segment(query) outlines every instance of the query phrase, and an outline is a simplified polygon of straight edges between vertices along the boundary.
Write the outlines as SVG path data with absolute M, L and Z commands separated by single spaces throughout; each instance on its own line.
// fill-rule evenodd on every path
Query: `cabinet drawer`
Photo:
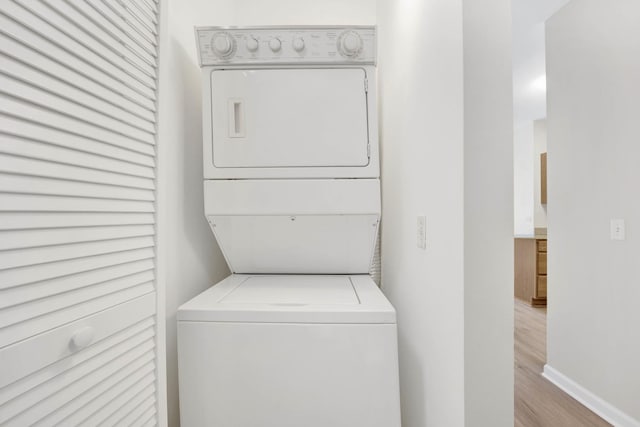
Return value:
M 537 248 L 538 252 L 547 252 L 547 240 L 537 240 Z
M 547 296 L 547 276 L 545 275 L 539 275 L 538 277 L 537 275 L 536 292 L 536 297 L 539 298 L 546 298 Z
M 53 425 L 75 411 L 82 409 L 90 403 L 89 399 L 104 403 L 100 398 L 102 392 L 108 392 L 107 383 L 126 394 L 133 393 L 124 383 L 135 376 L 137 380 L 149 386 L 144 389 L 154 388 L 155 308 L 155 293 L 151 293 L 11 345 L 0 350 L 0 425 L 31 425 L 37 422 Z M 139 366 L 137 370 L 129 371 L 133 365 Z
M 546 275 L 547 273 L 547 253 L 541 252 L 540 251 L 537 255 L 537 274 L 540 275 Z

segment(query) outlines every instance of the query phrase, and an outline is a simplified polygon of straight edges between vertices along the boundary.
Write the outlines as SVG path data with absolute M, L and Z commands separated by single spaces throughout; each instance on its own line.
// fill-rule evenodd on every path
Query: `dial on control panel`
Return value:
M 282 43 L 281 42 L 279 38 L 272 38 L 269 42 L 269 47 L 273 52 L 277 52 L 281 50 Z
M 351 58 L 356 58 L 361 52 L 363 47 L 363 43 L 362 39 L 358 33 L 354 31 L 345 31 L 339 36 L 338 41 L 338 48 L 341 54 L 346 57 Z
M 235 41 L 231 35 L 222 31 L 221 33 L 215 33 L 211 40 L 211 48 L 213 52 L 217 57 L 222 58 L 228 58 L 232 56 L 235 52 L 236 44 L 235 46 Z
M 259 43 L 257 39 L 255 37 L 251 36 L 247 39 L 246 43 L 247 49 L 251 52 L 255 52 L 257 51 L 259 47 Z
M 293 48 L 296 52 L 300 52 L 304 50 L 305 46 L 305 43 L 303 38 L 301 37 L 295 37 L 292 42 L 292 46 Z

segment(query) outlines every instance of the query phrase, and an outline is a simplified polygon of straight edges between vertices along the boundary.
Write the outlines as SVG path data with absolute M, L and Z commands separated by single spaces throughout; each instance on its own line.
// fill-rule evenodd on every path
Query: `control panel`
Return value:
M 375 34 L 375 27 L 344 26 L 342 27 L 253 27 L 249 28 L 199 27 L 195 28 L 200 66 L 222 65 L 269 64 L 289 64 L 304 63 L 327 64 L 342 63 L 375 64 L 376 45 Z

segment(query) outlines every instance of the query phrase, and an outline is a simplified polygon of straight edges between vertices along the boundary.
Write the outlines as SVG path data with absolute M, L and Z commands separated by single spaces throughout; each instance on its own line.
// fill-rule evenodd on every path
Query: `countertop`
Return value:
M 547 239 L 547 234 L 545 233 L 536 233 L 534 234 L 515 234 L 514 237 L 516 239 Z

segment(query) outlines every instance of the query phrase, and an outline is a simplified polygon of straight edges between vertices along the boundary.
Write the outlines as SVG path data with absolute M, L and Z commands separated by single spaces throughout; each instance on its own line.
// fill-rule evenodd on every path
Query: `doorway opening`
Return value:
M 512 0 L 513 32 L 514 155 L 514 315 L 515 427 L 569 425 L 592 426 L 609 426 L 605 421 L 542 376 L 544 366 L 547 361 L 547 310 L 548 286 L 553 286 L 553 276 L 548 279 L 547 262 L 548 253 L 553 250 L 553 235 L 547 233 L 547 138 L 545 21 L 567 4 L 569 0 Z

